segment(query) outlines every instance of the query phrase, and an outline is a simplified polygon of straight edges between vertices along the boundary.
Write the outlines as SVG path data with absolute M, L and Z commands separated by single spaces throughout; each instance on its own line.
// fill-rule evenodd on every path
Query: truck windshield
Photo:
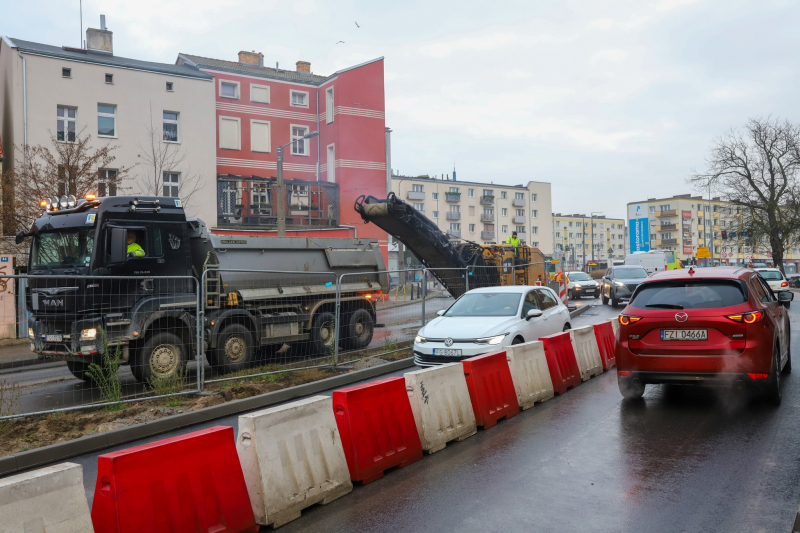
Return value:
M 521 295 L 516 293 L 488 293 L 480 292 L 478 293 L 465 294 L 454 303 L 445 315 L 449 317 L 486 316 L 514 316 L 517 312 Z
M 31 267 L 46 267 L 55 268 L 67 266 L 88 266 L 92 255 L 94 244 L 94 228 L 74 228 L 40 233 L 34 237 L 31 259 Z

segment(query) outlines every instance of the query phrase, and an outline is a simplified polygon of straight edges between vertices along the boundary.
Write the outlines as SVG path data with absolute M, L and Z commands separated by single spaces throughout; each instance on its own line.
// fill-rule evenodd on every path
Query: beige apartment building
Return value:
M 457 181 L 453 179 L 439 179 L 426 176 L 415 177 L 392 175 L 392 192 L 424 214 L 455 241 L 467 240 L 483 244 L 492 244 L 506 241 L 515 230 L 523 242 L 539 249 L 546 255 L 553 254 L 553 238 L 551 208 L 551 183 L 531 181 L 526 185 L 504 185 L 488 183 Z
M 625 253 L 625 220 L 594 215 L 554 213 L 553 218 L 553 226 L 555 250 L 553 255 L 555 259 L 561 260 L 564 268 L 582 270 L 586 267 L 586 263 L 593 261 L 607 262 L 614 259 L 624 259 Z
M 705 260 L 696 258 L 697 247 L 707 247 L 715 264 L 739 265 L 755 262 L 771 263 L 771 253 L 765 245 L 751 246 L 747 241 L 740 208 L 717 197 L 709 199 L 685 194 L 662 199 L 652 198 L 644 202 L 627 203 L 630 239 L 625 243 L 627 252 L 655 250 L 674 251 L 676 256 L 684 263 L 698 261 L 701 265 Z M 796 246 L 786 249 L 787 272 L 796 271 L 796 264 L 800 255 Z
M 91 135 L 92 147 L 114 146 L 114 168 L 98 169 L 98 194 L 154 194 L 181 197 L 189 216 L 198 216 L 212 226 L 216 224 L 216 133 L 215 92 L 213 77 L 191 66 L 157 63 L 114 56 L 112 31 L 102 28 L 86 30 L 86 48 L 54 46 L 5 37 L 0 40 L 0 136 L 6 157 L 5 170 L 25 164 L 21 149 L 24 145 L 52 147 L 52 135 L 60 142 L 69 143 L 77 136 Z M 151 145 L 174 162 L 164 165 L 156 180 L 153 175 L 154 166 L 143 163 Z M 129 169 L 117 192 L 105 186 L 121 167 Z M 190 198 L 185 197 L 189 189 L 200 189 Z

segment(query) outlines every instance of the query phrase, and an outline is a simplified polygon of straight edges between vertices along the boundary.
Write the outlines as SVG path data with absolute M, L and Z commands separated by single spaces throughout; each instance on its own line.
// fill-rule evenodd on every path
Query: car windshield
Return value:
M 780 271 L 759 271 L 759 274 L 766 280 L 781 280 L 784 278 L 783 277 Z
M 46 267 L 55 268 L 67 266 L 88 266 L 92 255 L 94 242 L 94 228 L 76 228 L 39 233 L 34 237 L 31 258 L 31 267 Z
M 614 277 L 622 279 L 643 279 L 649 277 L 645 269 L 641 267 L 616 267 L 614 270 Z
M 630 306 L 641 309 L 703 309 L 729 307 L 747 302 L 747 297 L 740 283 L 730 280 L 688 280 L 641 284 L 630 303 Z
M 517 293 L 507 293 L 501 292 L 497 293 L 478 292 L 465 294 L 455 302 L 444 315 L 449 317 L 486 316 L 511 316 L 516 315 L 518 308 L 521 295 Z
M 592 279 L 589 275 L 583 272 L 574 272 L 568 274 L 568 277 L 570 281 L 591 281 Z

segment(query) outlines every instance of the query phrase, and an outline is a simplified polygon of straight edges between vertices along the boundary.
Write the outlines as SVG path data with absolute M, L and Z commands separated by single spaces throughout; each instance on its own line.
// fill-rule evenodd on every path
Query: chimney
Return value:
M 86 46 L 88 50 L 113 55 L 113 32 L 106 29 L 105 16 L 101 15 L 100 23 L 101 29 L 88 28 L 86 31 Z
M 296 71 L 300 73 L 304 73 L 309 74 L 311 73 L 310 62 L 304 61 L 297 61 L 296 64 Z
M 254 52 L 240 51 L 238 54 L 239 61 L 240 63 L 254 66 L 259 67 L 263 67 L 263 54 Z

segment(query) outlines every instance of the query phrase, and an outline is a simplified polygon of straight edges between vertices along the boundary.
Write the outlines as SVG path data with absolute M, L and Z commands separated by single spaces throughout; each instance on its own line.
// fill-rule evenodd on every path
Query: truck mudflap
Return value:
M 483 258 L 483 249 L 476 243 L 454 244 L 446 233 L 441 231 L 433 222 L 393 193 L 389 193 L 386 200 L 364 195 L 357 198 L 354 207 L 365 222 L 371 222 L 395 237 L 411 251 L 449 291 L 452 296 L 457 298 L 465 292 L 468 286 L 463 273 L 451 269 L 464 269 L 469 266 L 473 266 L 469 281 L 469 289 L 500 284 L 499 272 L 493 267 L 488 267 Z

